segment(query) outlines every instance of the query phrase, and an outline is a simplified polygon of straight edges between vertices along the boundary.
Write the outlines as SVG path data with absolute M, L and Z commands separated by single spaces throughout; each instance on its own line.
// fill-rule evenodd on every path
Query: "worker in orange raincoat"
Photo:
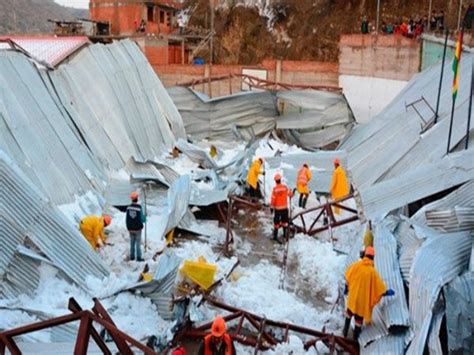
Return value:
M 101 216 L 90 215 L 83 218 L 80 222 L 80 230 L 82 234 L 89 243 L 94 250 L 97 250 L 105 244 L 106 238 L 104 231 L 105 227 L 111 224 L 112 219 L 109 215 L 105 215 Z
M 248 172 L 247 177 L 247 181 L 248 189 L 250 197 L 260 199 L 262 196 L 258 179 L 260 174 L 264 174 L 261 169 L 262 168 L 263 160 L 262 158 L 259 158 L 253 162 Z
M 306 205 L 310 191 L 309 192 L 308 183 L 312 177 L 311 171 L 310 171 L 308 166 L 305 162 L 302 167 L 298 172 L 297 179 L 297 190 L 299 194 L 299 199 L 298 206 L 306 209 Z
M 334 165 L 335 169 L 333 173 L 332 180 L 330 188 L 330 192 L 333 200 L 337 200 L 350 194 L 349 186 L 347 181 L 346 174 L 340 164 L 340 161 L 337 157 L 334 161 Z M 340 208 L 335 206 L 334 210 L 335 214 L 340 215 Z
M 372 319 L 372 311 L 375 306 L 383 296 L 392 296 L 396 293 L 391 289 L 387 290 L 383 280 L 375 269 L 374 264 L 374 248 L 370 246 L 366 248 L 363 258 L 350 266 L 346 272 L 345 276 L 346 280 L 346 287 L 345 294 L 348 294 L 345 325 L 343 332 L 344 337 L 348 337 L 347 336 L 352 316 L 355 318 L 354 340 L 358 340 L 363 323 L 370 324 Z
M 230 335 L 226 333 L 226 322 L 222 317 L 218 316 L 215 319 L 211 327 L 211 333 L 205 337 L 201 343 L 198 351 L 198 355 L 235 355 L 236 353 L 235 347 Z
M 288 197 L 292 198 L 293 194 L 292 191 L 284 184 L 281 181 L 282 177 L 280 174 L 276 174 L 274 178 L 276 185 L 273 189 L 272 192 L 270 204 L 270 208 L 274 214 L 274 223 L 273 240 L 279 242 L 278 238 L 278 234 L 279 228 L 284 228 L 284 235 L 287 236 L 288 230 L 289 220 Z

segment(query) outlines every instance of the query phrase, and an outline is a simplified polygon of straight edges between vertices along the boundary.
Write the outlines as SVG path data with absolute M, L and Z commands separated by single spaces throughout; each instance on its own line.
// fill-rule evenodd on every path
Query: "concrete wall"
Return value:
M 360 123 L 364 123 L 370 120 L 395 98 L 398 93 L 404 88 L 407 83 L 406 81 L 369 77 L 346 75 L 340 75 L 339 80 L 340 86 L 344 88 L 344 93 L 350 105 L 356 119 Z
M 266 60 L 259 65 L 255 66 L 229 65 L 213 65 L 211 69 L 209 65 L 153 65 L 153 67 L 165 86 L 169 87 L 179 84 L 210 77 L 228 76 L 230 74 L 241 74 L 243 69 L 252 69 L 267 70 L 267 80 L 296 85 L 311 85 L 338 86 L 338 65 L 335 63 L 287 61 Z M 243 86 L 240 78 L 233 78 L 199 85 L 194 88 L 213 97 L 221 96 L 241 91 Z
M 358 122 L 366 122 L 383 109 L 403 88 L 413 75 L 417 73 L 421 65 L 420 60 L 420 43 L 416 40 L 396 35 L 343 35 L 340 42 L 339 84 L 342 88 Z

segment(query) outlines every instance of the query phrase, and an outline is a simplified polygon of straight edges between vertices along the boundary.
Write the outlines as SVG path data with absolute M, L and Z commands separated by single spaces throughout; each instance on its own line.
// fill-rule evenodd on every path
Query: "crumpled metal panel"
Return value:
M 246 132 L 249 128 L 254 135 L 259 136 L 271 131 L 275 126 L 274 117 L 278 114 L 276 108 L 275 99 L 271 93 L 267 91 L 263 92 L 243 92 L 228 96 L 211 99 L 207 99 L 203 95 L 199 95 L 189 88 L 181 87 L 173 87 L 168 89 L 169 94 L 179 111 L 184 121 L 186 132 L 194 138 L 202 139 L 204 138 L 221 140 L 226 141 L 238 138 L 233 131 L 235 128 L 241 134 L 245 135 L 244 139 L 251 139 Z
M 323 147 L 340 140 L 350 131 L 355 121 L 349 106 L 343 94 L 325 91 L 309 90 L 294 90 L 290 91 L 284 91 L 277 93 L 278 105 L 280 115 L 276 120 L 277 125 L 276 128 L 281 131 L 282 135 L 289 143 L 296 144 L 308 150 L 315 150 Z
M 407 354 L 419 354 L 423 353 L 432 321 L 433 315 L 433 307 L 438 299 L 441 288 L 467 269 L 472 247 L 471 235 L 467 232 L 459 232 L 461 233 L 443 234 L 439 234 L 429 238 L 417 252 L 411 271 L 409 292 L 410 296 L 409 302 L 410 318 L 414 336 L 407 350 Z
M 188 142 L 183 139 L 178 139 L 176 143 L 176 147 L 187 156 L 194 162 L 200 165 L 204 168 L 212 169 L 216 169 L 218 167 L 215 161 L 210 157 L 209 153 L 193 144 Z
M 427 225 L 432 228 L 436 229 L 442 232 L 451 232 L 469 230 L 474 230 L 474 207 L 455 207 L 448 210 L 432 210 L 426 212 Z
M 166 250 L 164 254 L 160 255 L 157 268 L 153 278 L 150 282 L 142 282 L 128 289 L 129 290 L 139 291 L 144 295 L 152 300 L 156 305 L 158 309 L 158 312 L 163 319 L 169 320 L 173 318 L 173 301 L 172 292 L 175 285 L 179 269 L 182 259 L 169 250 Z
M 0 176 L 2 183 L 0 187 L 1 214 L 5 216 L 8 223 L 16 229 L 0 229 L 0 237 L 4 246 L 9 245 L 16 247 L 21 237 L 11 233 L 15 232 L 28 237 L 51 262 L 82 288 L 87 289 L 86 280 L 88 276 L 94 276 L 100 278 L 107 276 L 108 272 L 107 268 L 100 257 L 95 253 L 87 242 L 80 234 L 78 230 L 71 226 L 59 210 L 51 204 L 41 192 L 32 183 L 12 160 L 4 152 L 0 150 Z M 20 282 L 28 282 L 28 271 L 20 269 L 18 277 L 26 276 Z M 4 205 L 3 201 L 8 201 L 8 206 Z M 14 200 L 6 196 L 15 196 Z
M 448 348 L 450 352 L 461 352 L 465 354 L 474 354 L 474 309 L 473 305 L 474 299 L 474 272 L 470 271 L 456 278 L 444 287 L 444 293 L 446 301 L 446 324 L 448 331 Z
M 381 217 L 392 210 L 401 207 L 418 200 L 424 197 L 432 195 L 468 181 L 474 179 L 474 149 L 471 149 L 460 152 L 453 153 L 435 162 L 422 165 L 412 169 L 397 177 L 389 180 L 385 180 L 372 186 L 367 186 L 359 189 L 360 195 L 364 209 L 364 214 L 370 219 Z
M 420 224 L 426 224 L 426 214 L 428 211 L 448 209 L 458 206 L 465 207 L 474 207 L 474 179 L 466 183 L 448 195 L 443 198 L 426 205 L 416 212 L 411 218 L 413 220 Z

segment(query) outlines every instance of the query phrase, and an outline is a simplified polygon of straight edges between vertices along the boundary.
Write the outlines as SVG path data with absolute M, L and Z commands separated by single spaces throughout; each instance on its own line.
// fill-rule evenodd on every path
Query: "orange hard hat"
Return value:
M 369 256 L 374 257 L 375 253 L 375 251 L 373 247 L 372 246 L 368 246 L 365 250 L 364 256 Z
M 103 215 L 104 222 L 106 226 L 110 225 L 112 220 L 111 216 L 109 215 Z
M 130 199 L 133 200 L 137 200 L 138 198 L 138 193 L 135 191 L 133 191 L 130 195 Z
M 333 162 L 335 164 L 341 165 L 340 164 L 340 159 L 339 158 L 335 158 Z
M 220 316 L 216 317 L 213 323 L 211 328 L 211 332 L 212 336 L 216 337 L 220 337 L 219 338 L 223 336 L 226 330 L 226 323 L 224 319 Z
M 275 173 L 274 180 L 276 181 L 280 181 L 282 178 L 281 174 L 277 173 L 276 175 Z

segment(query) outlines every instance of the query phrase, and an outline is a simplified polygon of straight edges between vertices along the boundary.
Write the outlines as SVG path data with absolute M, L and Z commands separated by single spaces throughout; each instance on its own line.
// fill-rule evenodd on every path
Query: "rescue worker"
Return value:
M 392 296 L 396 293 L 391 289 L 387 290 L 383 280 L 375 269 L 374 264 L 374 248 L 370 246 L 365 249 L 364 257 L 350 266 L 346 272 L 345 276 L 346 280 L 346 287 L 345 294 L 348 293 L 348 297 L 345 323 L 343 331 L 344 338 L 347 336 L 352 317 L 355 317 L 355 323 L 354 338 L 357 342 L 363 323 L 371 324 L 373 309 L 383 296 Z
M 199 347 L 198 355 L 235 355 L 236 353 L 235 347 L 233 342 L 230 336 L 226 332 L 226 325 L 225 321 L 222 317 L 217 316 L 214 321 L 211 328 L 211 334 L 205 336 Z
M 265 175 L 261 170 L 261 169 L 263 162 L 263 158 L 259 158 L 253 162 L 249 170 L 247 175 L 247 179 L 248 189 L 250 197 L 260 199 L 262 196 L 260 189 L 260 185 L 258 180 L 260 174 Z
M 109 215 L 105 215 L 101 216 L 90 215 L 83 218 L 80 222 L 80 230 L 82 234 L 89 243 L 94 250 L 97 250 L 103 246 L 106 240 L 106 237 L 104 231 L 105 227 L 111 224 L 112 219 Z
M 274 223 L 273 240 L 279 242 L 278 238 L 278 234 L 279 228 L 283 227 L 284 231 L 284 235 L 287 236 L 289 220 L 288 197 L 292 197 L 293 193 L 286 185 L 281 182 L 282 176 L 277 173 L 274 177 L 276 184 L 272 191 L 271 199 L 270 203 L 270 207 L 274 213 Z
M 297 190 L 299 194 L 299 199 L 298 206 L 304 208 L 306 208 L 306 204 L 308 199 L 309 193 L 308 182 L 312 179 L 312 175 L 306 162 L 298 172 L 297 179 Z
M 136 260 L 140 262 L 143 261 L 141 251 L 141 236 L 143 227 L 146 222 L 146 218 L 142 206 L 138 202 L 138 193 L 133 191 L 130 195 L 131 203 L 126 210 L 126 226 L 130 236 L 130 260 L 134 261 L 136 255 Z
M 333 161 L 335 169 L 333 173 L 332 180 L 330 188 L 330 192 L 333 200 L 336 200 L 344 197 L 348 195 L 350 191 L 349 190 L 349 186 L 347 182 L 346 174 L 340 164 L 340 160 L 337 158 Z M 340 215 L 340 208 L 335 206 L 334 210 L 335 214 Z

